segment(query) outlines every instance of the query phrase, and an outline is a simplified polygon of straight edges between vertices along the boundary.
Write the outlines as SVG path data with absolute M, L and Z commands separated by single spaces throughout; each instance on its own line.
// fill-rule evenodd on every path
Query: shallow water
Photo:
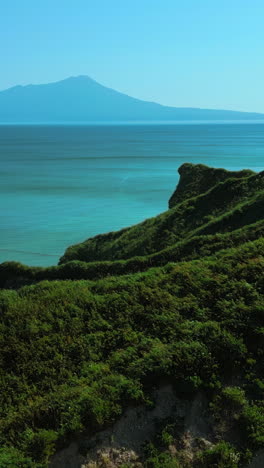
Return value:
M 264 169 L 264 123 L 200 124 L 145 125 L 65 126 L 0 126 L 0 261 L 13 260 L 33 265 L 55 265 L 66 247 L 96 234 L 114 230 L 131 225 L 166 210 L 168 200 L 178 181 L 177 169 L 184 162 L 200 163 L 232 170 L 247 168 L 259 171 Z

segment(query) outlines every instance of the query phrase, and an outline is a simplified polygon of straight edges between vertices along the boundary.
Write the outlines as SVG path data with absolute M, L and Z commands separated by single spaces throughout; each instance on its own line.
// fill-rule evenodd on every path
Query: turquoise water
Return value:
M 178 181 L 177 168 L 184 162 L 200 163 L 234 170 L 249 168 L 259 171 L 264 169 L 264 123 L 236 124 L 203 124 L 76 126 L 0 126 L 0 261 L 13 260 L 33 265 L 55 265 L 66 247 L 96 234 L 118 229 L 131 225 L 166 210 L 168 200 Z

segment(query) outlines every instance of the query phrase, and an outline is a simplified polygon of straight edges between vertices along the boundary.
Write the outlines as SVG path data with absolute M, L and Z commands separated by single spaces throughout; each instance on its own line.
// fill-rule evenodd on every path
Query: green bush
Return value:
M 3 468 L 36 468 L 40 467 L 40 465 L 33 462 L 33 460 L 28 457 L 26 457 L 18 450 L 13 447 L 9 447 L 7 446 L 5 447 L 1 447 L 0 450 L 0 467 Z
M 241 423 L 243 424 L 244 433 L 247 439 L 250 443 L 250 445 L 253 449 L 264 448 L 264 410 L 263 397 L 259 404 L 260 405 L 254 405 L 245 407 L 244 411 L 243 411 Z
M 210 448 L 205 450 L 198 455 L 196 464 L 197 468 L 238 468 L 239 464 L 240 456 L 239 452 L 233 447 L 229 444 L 225 442 L 221 442 Z
M 147 468 L 181 468 L 181 467 L 177 459 L 174 457 L 168 452 L 161 451 L 151 443 L 146 446 L 145 452 L 146 451 L 144 466 Z

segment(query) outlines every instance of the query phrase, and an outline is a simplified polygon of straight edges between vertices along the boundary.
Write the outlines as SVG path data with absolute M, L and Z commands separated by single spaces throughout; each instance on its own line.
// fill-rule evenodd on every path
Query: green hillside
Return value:
M 231 172 L 232 179 L 228 178 L 228 171 L 225 170 L 226 180 L 210 187 L 198 195 L 189 197 L 173 206 L 170 210 L 154 218 L 149 219 L 140 224 L 117 232 L 96 236 L 81 244 L 68 248 L 60 263 L 64 263 L 71 260 L 79 260 L 86 261 L 126 259 L 138 255 L 142 256 L 155 253 L 169 246 L 198 234 L 208 233 L 212 234 L 229 232 L 233 230 L 255 222 L 260 219 L 260 212 L 264 210 L 264 173 L 250 175 L 246 172 L 246 177 L 239 178 L 243 173 L 237 173 L 235 178 Z M 207 173 L 208 169 L 204 166 L 198 166 L 199 170 Z M 197 166 L 194 166 L 194 178 L 197 173 Z M 182 187 L 181 179 L 178 187 Z M 177 189 L 173 197 L 177 197 Z M 210 171 L 217 174 L 218 170 Z M 216 181 L 212 176 L 210 180 Z
M 264 448 L 264 229 L 264 172 L 257 174 L 250 171 L 233 172 L 186 164 L 179 169 L 181 179 L 170 201 L 170 209 L 161 215 L 115 233 L 100 235 L 67 249 L 58 266 L 46 268 L 29 267 L 15 262 L 6 262 L 0 265 L 1 365 L 0 467 L 47 468 L 55 451 L 67 447 L 72 440 L 87 440 L 104 428 L 110 428 L 126 408 L 143 404 L 148 412 L 154 406 L 153 391 L 166 381 L 180 400 L 192 403 L 200 394 L 206 400 L 205 418 L 210 428 L 205 441 L 186 433 L 186 425 L 182 419 L 165 419 L 157 425 L 156 436 L 147 441 L 136 459 L 128 458 L 125 462 L 101 459 L 82 466 L 93 467 L 151 468 L 210 467 L 235 468 L 248 466 L 253 456 Z M 89 459 L 89 444 L 83 449 L 79 448 L 84 460 Z M 192 437 L 188 446 L 186 437 Z

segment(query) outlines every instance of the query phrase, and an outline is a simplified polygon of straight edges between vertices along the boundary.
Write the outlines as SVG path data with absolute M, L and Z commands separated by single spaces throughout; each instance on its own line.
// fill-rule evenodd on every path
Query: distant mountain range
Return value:
M 195 108 L 186 108 L 170 107 L 137 99 L 103 86 L 87 76 L 78 76 L 69 78 L 58 82 L 40 85 L 16 86 L 0 92 L 0 123 L 47 123 L 80 122 L 145 121 L 204 120 L 264 120 L 264 114 L 222 110 L 215 110 Z

